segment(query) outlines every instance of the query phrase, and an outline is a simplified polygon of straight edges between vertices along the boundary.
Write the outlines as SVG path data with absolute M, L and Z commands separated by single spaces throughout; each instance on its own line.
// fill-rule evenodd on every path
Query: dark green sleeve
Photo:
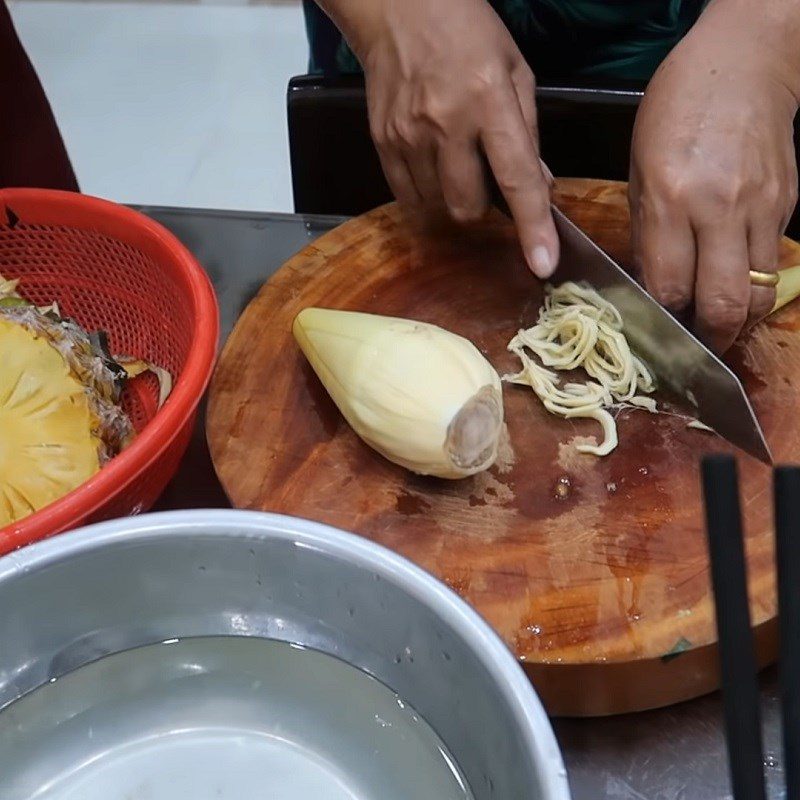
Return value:
M 661 62 L 697 20 L 706 0 L 489 0 L 504 22 L 539 79 L 561 79 L 576 76 L 593 76 L 642 81 L 648 80 Z
M 706 0 L 488 0 L 509 30 L 539 79 L 594 76 L 632 80 L 647 80 L 667 54 L 696 21 Z M 311 70 L 325 73 L 351 73 L 360 71 L 358 62 L 335 27 L 311 0 L 304 0 L 311 54 Z
M 316 74 L 343 74 L 356 73 L 360 71 L 360 65 L 342 36 L 324 12 L 311 0 L 303 0 L 303 7 L 310 53 L 309 60 L 309 72 Z

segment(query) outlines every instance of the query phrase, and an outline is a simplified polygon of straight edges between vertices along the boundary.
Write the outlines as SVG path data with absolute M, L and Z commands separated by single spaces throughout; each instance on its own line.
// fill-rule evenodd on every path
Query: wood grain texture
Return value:
M 525 267 L 510 223 L 498 214 L 468 232 L 422 233 L 404 222 L 395 206 L 386 206 L 339 227 L 296 255 L 266 284 L 239 321 L 226 346 L 212 384 L 208 428 L 211 451 L 221 481 L 235 506 L 280 512 L 320 521 L 362 534 L 405 555 L 447 583 L 489 620 L 523 663 L 551 713 L 565 715 L 606 714 L 666 705 L 717 687 L 715 636 L 697 466 L 702 454 L 730 449 L 715 436 L 687 429 L 679 418 L 624 411 L 619 418 L 620 447 L 604 460 L 575 452 L 576 437 L 598 435 L 596 422 L 560 420 L 546 413 L 529 389 L 505 388 L 508 441 L 498 462 L 489 472 L 457 483 L 417 477 L 377 456 L 352 433 L 304 360 L 291 335 L 291 322 L 300 309 L 313 305 L 408 317 L 438 324 L 472 339 L 502 374 L 517 366 L 505 346 L 518 328 L 534 322 L 543 291 Z M 745 336 L 730 357 L 744 382 L 778 461 L 794 460 L 800 455 L 800 424 L 796 411 L 800 397 L 800 304 L 794 303 Z M 752 607 L 762 664 L 776 654 L 770 471 L 750 458 L 740 457 Z M 558 181 L 555 199 L 564 212 L 622 264 L 631 263 L 625 185 L 575 179 Z M 800 245 L 785 240 L 781 266 L 800 262 Z M 560 500 L 555 487 L 566 479 L 569 495 Z

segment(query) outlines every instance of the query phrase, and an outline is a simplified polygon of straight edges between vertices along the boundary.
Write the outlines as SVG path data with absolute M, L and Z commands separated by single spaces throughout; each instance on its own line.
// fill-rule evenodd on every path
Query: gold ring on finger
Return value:
M 750 270 L 749 274 L 751 284 L 755 286 L 774 288 L 779 283 L 780 277 L 777 272 L 766 272 L 754 270 Z

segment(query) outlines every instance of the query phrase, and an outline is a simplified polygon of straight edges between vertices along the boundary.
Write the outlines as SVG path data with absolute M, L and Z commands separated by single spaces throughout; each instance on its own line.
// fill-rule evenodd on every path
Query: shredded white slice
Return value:
M 686 427 L 692 429 L 713 433 L 716 433 L 713 429 L 699 420 L 694 419 L 688 422 Z
M 643 362 L 632 353 L 622 330 L 622 320 L 616 308 L 593 289 L 573 282 L 567 282 L 557 287 L 546 286 L 545 300 L 536 325 L 526 330 L 520 330 L 508 345 L 508 349 L 520 358 L 523 367 L 517 374 L 504 376 L 504 381 L 530 386 L 550 413 L 567 418 L 588 418 L 596 420 L 602 426 L 603 438 L 599 445 L 578 444 L 578 451 L 603 456 L 611 452 L 618 444 L 616 422 L 609 409 L 624 407 L 642 408 L 653 413 L 657 411 L 655 399 L 644 396 L 654 391 L 655 385 L 651 374 Z M 561 385 L 558 371 L 572 370 L 582 368 L 591 379 L 581 383 L 569 382 Z
M 643 408 L 653 414 L 658 413 L 657 405 L 655 399 L 651 397 L 641 396 L 638 395 L 631 398 L 628 402 L 630 406 Z

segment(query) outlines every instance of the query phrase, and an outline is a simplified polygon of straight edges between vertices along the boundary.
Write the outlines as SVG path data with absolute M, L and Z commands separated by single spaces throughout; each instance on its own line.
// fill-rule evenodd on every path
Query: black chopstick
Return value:
M 743 539 L 736 464 L 731 456 L 711 456 L 704 459 L 702 470 L 706 517 L 718 632 L 721 678 L 730 770 L 734 800 L 766 800 L 763 766 L 763 748 L 756 658 L 750 621 Z
M 786 798 L 800 798 L 800 688 L 800 467 L 779 467 L 775 473 L 775 511 L 780 643 L 780 678 L 783 730 L 784 768 L 786 783 Z

